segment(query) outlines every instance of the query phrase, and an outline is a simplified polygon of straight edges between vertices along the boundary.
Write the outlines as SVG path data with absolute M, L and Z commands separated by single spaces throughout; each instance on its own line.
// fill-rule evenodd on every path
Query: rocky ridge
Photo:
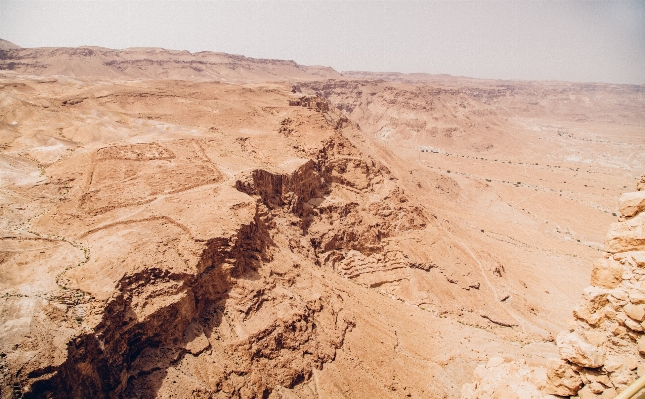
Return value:
M 210 52 L 191 53 L 187 51 L 177 51 L 158 48 L 133 48 L 118 50 L 99 47 L 57 48 L 22 48 L 5 41 L 0 48 L 0 70 L 29 75 L 42 76 L 64 75 L 71 77 L 92 77 L 134 79 L 194 79 L 244 82 L 261 81 L 282 81 L 291 79 L 306 80 L 339 78 L 342 76 L 330 67 L 300 65 L 292 61 L 265 59 L 256 59 L 238 55 Z
M 623 194 L 619 201 L 620 222 L 612 224 L 605 241 L 606 256 L 594 262 L 590 286 L 584 290 L 583 298 L 574 311 L 570 329 L 559 334 L 556 339 L 560 357 L 542 365 L 531 365 L 524 361 L 517 361 L 510 358 L 493 358 L 485 365 L 479 365 L 475 372 L 475 383 L 463 385 L 462 398 L 467 399 L 496 397 L 503 398 L 536 398 L 577 397 L 583 399 L 612 398 L 645 373 L 645 191 L 643 185 L 644 175 L 637 185 L 638 191 Z

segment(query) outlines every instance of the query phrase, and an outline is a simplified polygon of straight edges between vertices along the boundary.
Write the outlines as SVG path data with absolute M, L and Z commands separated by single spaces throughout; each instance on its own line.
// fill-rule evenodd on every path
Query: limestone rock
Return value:
M 635 264 L 638 268 L 645 268 L 645 251 L 634 251 L 632 252 L 627 253 L 624 255 L 629 255 L 631 259 Z
M 645 375 L 645 362 L 641 361 L 642 357 L 637 360 L 637 365 L 636 369 L 633 370 L 639 378 Z
M 617 299 L 621 301 L 626 301 L 628 298 L 628 293 L 622 287 L 614 289 L 610 293 L 610 297 L 616 298 Z
M 637 341 L 638 349 L 639 353 L 643 355 L 645 355 L 645 336 L 641 336 Z
M 619 211 L 621 215 L 627 218 L 632 217 L 641 212 L 645 209 L 645 191 L 639 191 L 635 192 L 625 193 L 619 198 Z
M 626 315 L 630 317 L 630 318 L 639 322 L 642 322 L 645 318 L 645 305 L 634 305 L 630 303 L 624 306 L 623 309 Z
M 600 309 L 605 306 L 608 302 L 608 294 L 607 290 L 597 287 L 591 286 L 584 289 L 583 293 L 583 297 L 588 304 L 587 306 L 590 307 L 590 311 L 594 312 Z M 614 290 L 612 293 L 616 292 Z
M 607 313 L 612 311 L 611 307 L 605 307 L 609 302 L 607 290 L 603 288 L 592 286 L 585 288 L 583 295 L 586 301 L 582 301 L 573 311 L 573 314 L 576 318 L 584 321 L 591 326 L 596 326 L 606 319 Z
M 630 251 L 640 251 L 645 250 L 645 213 L 641 213 L 633 218 L 622 222 L 614 223 L 611 225 L 605 241 L 605 249 L 607 252 L 614 253 Z
M 620 356 L 613 355 L 609 355 L 606 359 L 603 369 L 607 372 L 612 373 L 617 371 L 621 369 L 626 360 L 624 357 Z
M 187 342 L 186 346 L 186 350 L 192 354 L 197 355 L 202 352 L 210 346 L 210 344 L 204 333 L 202 326 L 197 323 L 191 323 L 187 328 L 184 334 L 184 338 Z
M 597 326 L 602 319 L 604 315 L 597 313 L 591 313 L 585 305 L 580 305 L 573 310 L 573 314 L 576 318 L 584 321 L 591 326 Z
M 597 382 L 594 382 L 588 385 L 588 386 L 591 392 L 595 394 L 602 394 L 605 389 L 603 385 Z
M 585 385 L 578 393 L 578 397 L 581 399 L 595 399 L 599 397 L 592 391 L 590 385 Z
M 596 377 L 596 382 L 598 382 L 604 385 L 605 386 L 611 386 L 611 384 L 607 375 L 605 374 L 601 374 L 597 376 Z
M 584 336 L 589 343 L 596 346 L 600 346 L 604 345 L 607 340 L 607 336 L 605 332 L 596 330 L 595 329 L 593 330 L 585 331 Z
M 622 280 L 623 267 L 620 263 L 607 259 L 600 259 L 594 262 L 591 277 L 591 285 L 610 289 L 616 288 Z
M 475 397 L 475 384 L 473 383 L 467 383 L 462 385 L 461 392 L 461 399 L 474 399 Z
M 573 366 L 566 362 L 559 359 L 553 359 L 549 364 L 547 370 L 547 376 L 548 380 L 546 385 L 545 392 L 556 395 L 565 396 L 576 395 L 578 391 L 582 386 L 583 382 L 579 374 L 575 371 Z
M 556 341 L 561 357 L 566 360 L 583 367 L 596 368 L 600 367 L 604 364 L 605 358 L 605 352 L 604 348 L 596 346 L 584 341 L 577 333 L 569 333 L 563 332 L 558 335 Z
M 634 382 L 637 378 L 636 372 L 630 370 L 626 367 L 622 367 L 611 375 L 611 379 L 614 385 L 621 386 L 626 386 Z
M 626 317 L 623 322 L 624 322 L 625 326 L 632 330 L 633 331 L 642 332 L 643 328 L 640 324 L 628 317 Z
M 642 291 L 638 291 L 634 290 L 629 293 L 629 299 L 630 303 L 635 304 L 641 304 L 645 303 L 645 295 Z

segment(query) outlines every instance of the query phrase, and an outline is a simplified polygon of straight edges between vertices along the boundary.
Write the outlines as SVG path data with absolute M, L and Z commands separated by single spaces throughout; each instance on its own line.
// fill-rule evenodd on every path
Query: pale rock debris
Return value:
M 591 285 L 610 289 L 616 288 L 622 280 L 623 267 L 620 263 L 607 259 L 600 259 L 594 262 L 591 277 Z
M 547 375 L 548 379 L 546 389 L 549 392 L 556 395 L 564 396 L 575 395 L 582 386 L 583 382 L 579 373 L 566 362 L 560 359 L 552 359 L 547 371 Z
M 593 345 L 587 342 L 575 332 L 571 333 L 562 332 L 558 336 L 556 340 L 560 355 L 564 359 L 583 367 L 595 368 L 600 367 L 604 364 L 605 358 L 605 353 L 604 348 Z
M 623 217 L 630 218 L 641 212 L 645 209 L 645 191 L 637 191 L 623 194 L 619 201 L 619 212 Z
M 490 398 L 507 399 L 556 399 L 556 396 L 544 393 L 541 389 L 547 383 L 546 368 L 532 368 L 524 361 L 515 361 L 498 357 L 490 359 L 486 365 L 479 365 L 474 372 L 475 381 L 471 384 L 465 384 L 462 388 L 462 399 L 486 399 Z
M 637 184 L 637 191 L 645 191 L 645 175 L 643 176 L 642 176 L 640 180 Z
M 645 319 L 645 305 L 636 305 L 629 303 L 625 305 L 623 309 L 627 316 L 636 321 L 641 322 Z
M 642 212 L 630 219 L 622 222 L 614 223 L 611 225 L 605 241 L 605 250 L 611 253 L 614 253 L 630 251 L 641 251 L 645 250 L 645 213 Z
M 641 336 L 637 341 L 638 350 L 641 355 L 645 355 L 645 336 Z

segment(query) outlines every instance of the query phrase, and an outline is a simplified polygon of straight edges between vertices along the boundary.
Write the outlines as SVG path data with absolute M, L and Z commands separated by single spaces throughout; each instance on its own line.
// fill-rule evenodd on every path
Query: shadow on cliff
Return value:
M 196 275 L 172 273 L 166 270 L 151 268 L 123 278 L 117 286 L 118 295 L 107 302 L 103 311 L 103 320 L 93 331 L 82 334 L 68 343 L 66 361 L 58 367 L 35 370 L 26 377 L 34 381 L 24 398 L 105 398 L 122 397 L 147 398 L 156 396 L 167 374 L 167 369 L 181 360 L 190 351 L 186 348 L 200 335 L 208 335 L 220 325 L 231 288 L 241 279 L 254 280 L 258 278 L 257 269 L 270 258 L 270 247 L 276 247 L 261 219 L 257 218 L 254 222 L 242 226 L 234 240 L 219 238 L 208 240 L 200 258 L 197 270 L 204 270 Z M 154 308 L 140 320 L 142 308 Z M 153 374 L 155 378 L 145 378 Z

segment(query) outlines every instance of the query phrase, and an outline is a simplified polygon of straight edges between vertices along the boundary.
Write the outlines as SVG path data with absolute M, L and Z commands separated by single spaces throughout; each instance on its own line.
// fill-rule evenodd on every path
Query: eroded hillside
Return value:
M 643 109 L 645 104 L 642 87 L 590 84 L 478 81 L 473 79 L 422 75 L 374 74 L 382 80 L 352 80 L 304 83 L 293 87 L 294 92 L 325 97 L 347 114 L 373 142 L 379 159 L 401 177 L 407 191 L 460 232 L 456 235 L 468 246 L 478 248 L 476 255 L 487 270 L 503 270 L 504 277 L 489 280 L 502 297 L 509 296 L 510 307 L 516 309 L 531 326 L 548 330 L 553 334 L 563 328 L 579 292 L 588 284 L 590 262 L 602 253 L 605 231 L 615 217 L 617 197 L 637 179 L 645 166 Z M 347 75 L 374 78 L 368 72 Z
M 135 53 L 80 49 L 68 50 L 6 49 L 25 63 L 2 75 L 0 97 L 1 256 L 0 261 L 0 329 L 2 392 L 6 397 L 205 397 L 278 398 L 457 397 L 478 363 L 499 355 L 512 356 L 543 366 L 558 353 L 553 337 L 563 328 L 590 274 L 589 260 L 597 256 L 621 186 L 632 183 L 643 164 L 642 92 L 637 88 L 601 86 L 603 98 L 585 112 L 586 100 L 576 100 L 570 111 L 596 118 L 600 111 L 612 116 L 594 133 L 568 111 L 536 111 L 545 101 L 559 105 L 567 90 L 537 85 L 480 88 L 487 83 L 447 89 L 446 83 L 335 80 L 315 83 L 231 83 L 161 79 L 166 76 L 187 78 L 183 66 L 169 65 L 197 55 L 148 50 L 161 64 L 136 66 L 148 80 L 130 81 L 129 70 L 102 69 L 109 58 L 118 61 Z M 228 80 L 314 79 L 311 70 L 279 61 L 266 62 L 307 72 L 307 77 L 281 69 L 272 71 L 227 57 L 232 65 L 249 73 Z M 80 78 L 82 69 L 96 61 L 98 78 Z M 58 67 L 32 67 L 50 62 L 56 50 L 63 54 Z M 574 142 L 581 158 L 567 158 Z M 75 71 L 68 76 L 25 76 L 66 74 L 60 65 Z M 94 59 L 74 65 L 77 55 Z

